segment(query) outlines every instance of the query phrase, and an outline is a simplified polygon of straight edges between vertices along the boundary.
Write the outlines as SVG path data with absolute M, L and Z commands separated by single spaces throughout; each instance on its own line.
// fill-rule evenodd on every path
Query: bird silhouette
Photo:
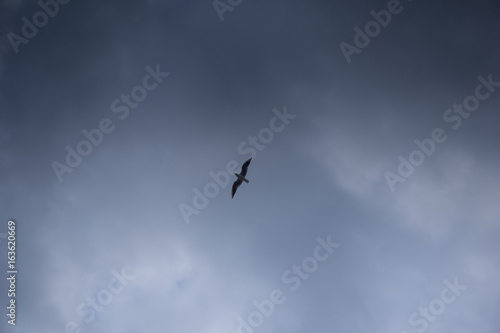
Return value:
M 232 190 L 232 198 L 233 198 L 238 188 L 242 183 L 244 181 L 247 183 L 249 183 L 249 179 L 248 181 L 245 177 L 247 173 L 248 167 L 252 159 L 253 158 L 249 158 L 242 166 L 241 169 L 240 174 L 235 173 L 238 179 L 233 183 Z

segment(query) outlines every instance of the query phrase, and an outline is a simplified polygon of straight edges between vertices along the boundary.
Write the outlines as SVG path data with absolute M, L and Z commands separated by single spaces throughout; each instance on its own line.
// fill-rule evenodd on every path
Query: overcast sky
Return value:
M 218 0 L 166 0 L 40 1 L 4 0 L 0 12 L 0 176 L 0 266 L 1 332 L 248 333 L 284 332 L 407 333 L 423 332 L 498 333 L 500 297 L 500 158 L 499 154 L 500 94 L 500 8 L 496 1 L 378 1 Z M 16 221 L 16 326 L 7 323 L 7 224 L 10 218 Z M 247 179 L 231 199 L 231 186 L 242 163 L 252 156 Z

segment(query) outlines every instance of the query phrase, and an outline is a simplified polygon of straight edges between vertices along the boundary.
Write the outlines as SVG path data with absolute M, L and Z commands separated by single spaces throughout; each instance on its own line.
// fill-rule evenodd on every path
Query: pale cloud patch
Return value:
M 401 221 L 409 226 L 429 233 L 433 238 L 437 239 L 463 223 L 468 224 L 472 223 L 476 226 L 493 227 L 493 223 L 500 220 L 500 209 L 493 202 L 500 194 L 500 180 L 493 167 L 479 162 L 469 153 L 458 150 L 449 150 L 437 157 L 436 169 L 425 169 L 419 174 L 413 175 L 393 198 L 397 203 L 394 208 L 401 217 Z
M 471 152 L 449 145 L 426 161 L 413 175 L 400 184 L 397 193 L 392 193 L 388 190 L 382 175 L 392 159 L 375 144 L 371 147 L 366 145 L 366 140 L 356 139 L 345 127 L 338 125 L 327 129 L 318 125 L 319 130 L 313 140 L 306 140 L 300 148 L 314 157 L 325 169 L 333 184 L 363 200 L 368 200 L 373 204 L 385 206 L 388 212 L 394 214 L 394 222 L 425 233 L 435 240 L 439 239 L 464 223 L 471 223 L 491 228 L 498 224 L 500 217 L 500 179 L 494 165 L 482 161 Z
M 384 170 L 384 161 L 379 155 L 369 151 L 358 142 L 353 140 L 348 135 L 341 132 L 336 132 L 333 134 L 325 134 L 321 135 L 322 139 L 317 142 L 310 141 L 302 145 L 302 149 L 310 154 L 322 164 L 334 183 L 349 193 L 359 197 L 363 197 L 372 193 L 374 189 L 379 187 L 382 182 L 382 174 Z

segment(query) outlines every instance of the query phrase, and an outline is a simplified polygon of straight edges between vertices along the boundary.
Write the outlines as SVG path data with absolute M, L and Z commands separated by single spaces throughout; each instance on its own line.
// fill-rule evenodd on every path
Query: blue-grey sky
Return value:
M 1 276 L 7 277 L 7 221 L 16 221 L 16 326 L 8 324 L 9 284 L 5 277 L 0 284 L 1 333 L 199 332 L 212 333 L 320 332 L 413 333 L 417 332 L 498 333 L 500 297 L 500 178 L 499 174 L 500 48 L 500 8 L 495 1 L 419 1 L 173 0 L 122 1 L 4 0 L 0 12 L 0 255 Z M 242 163 L 252 156 L 247 179 L 231 200 L 231 186 Z

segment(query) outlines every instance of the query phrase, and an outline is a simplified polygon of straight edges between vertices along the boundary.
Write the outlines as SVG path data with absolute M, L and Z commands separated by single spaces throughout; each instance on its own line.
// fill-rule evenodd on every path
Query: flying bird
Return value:
M 243 164 L 241 169 L 240 174 L 235 173 L 238 179 L 233 183 L 232 190 L 232 198 L 233 198 L 238 188 L 242 183 L 244 180 L 246 183 L 250 183 L 249 182 L 245 177 L 247 173 L 248 167 L 252 159 L 253 158 L 250 158 Z

